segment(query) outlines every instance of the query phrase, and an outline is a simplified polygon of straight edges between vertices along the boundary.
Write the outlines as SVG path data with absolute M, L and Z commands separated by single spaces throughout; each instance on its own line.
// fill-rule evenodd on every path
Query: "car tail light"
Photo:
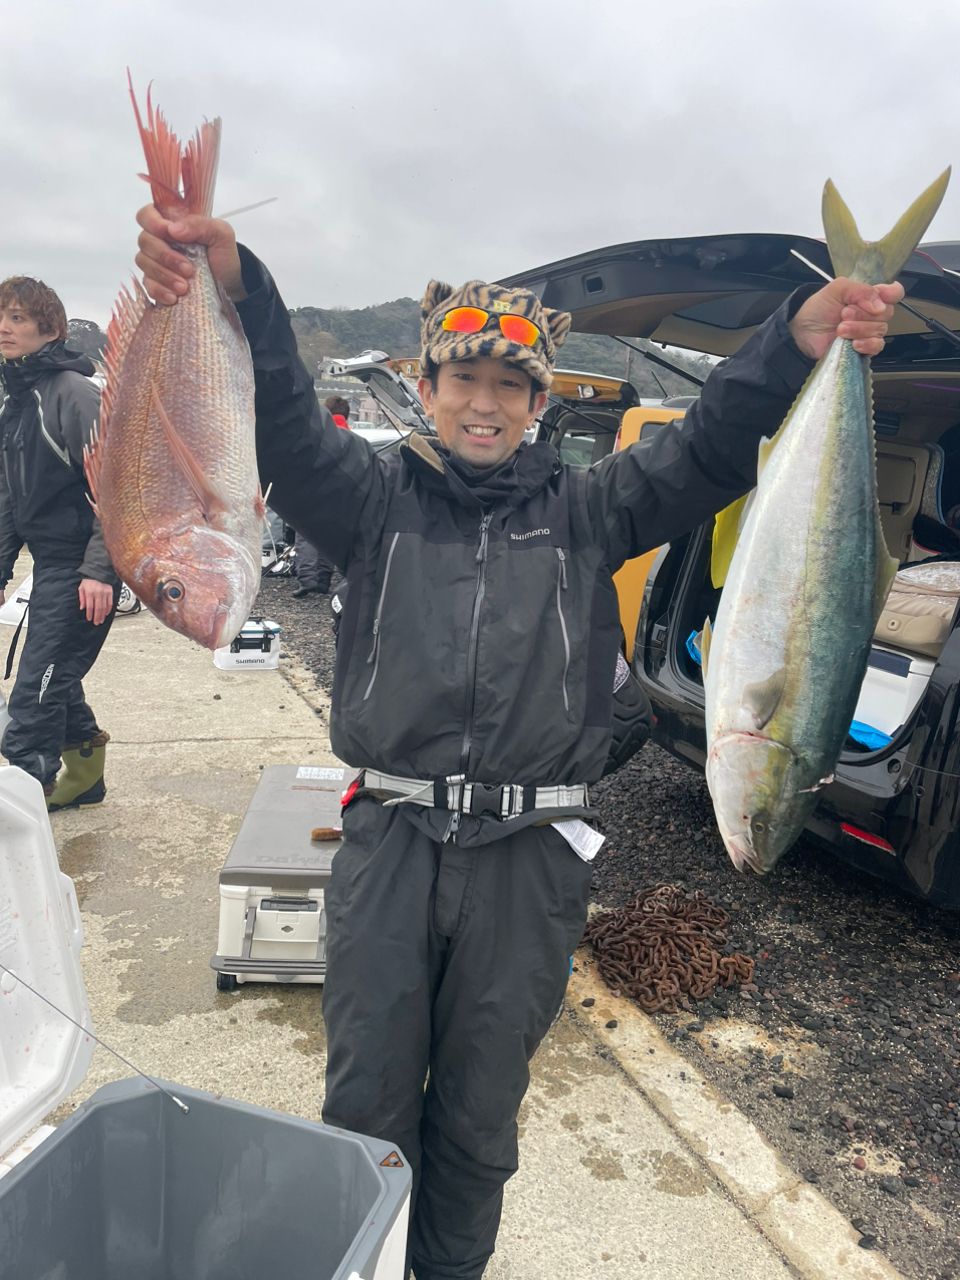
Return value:
M 854 839 L 895 856 L 896 851 L 890 843 L 876 834 L 863 830 L 845 822 L 840 824 L 842 833 Z

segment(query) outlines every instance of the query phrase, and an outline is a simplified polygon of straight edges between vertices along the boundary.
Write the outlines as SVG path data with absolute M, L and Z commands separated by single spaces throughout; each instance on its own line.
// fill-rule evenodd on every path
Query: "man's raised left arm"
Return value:
M 894 304 L 904 295 L 900 284 L 872 286 L 840 279 L 820 288 L 796 291 L 744 344 L 738 353 L 712 370 L 697 401 L 689 409 L 680 428 L 659 431 L 650 441 L 638 443 L 592 467 L 589 497 L 592 522 L 608 548 L 608 563 L 614 569 L 627 559 L 683 535 L 748 491 L 755 483 L 760 439 L 774 435 L 814 365 L 836 337 L 851 339 L 861 355 L 876 355 L 881 351 Z

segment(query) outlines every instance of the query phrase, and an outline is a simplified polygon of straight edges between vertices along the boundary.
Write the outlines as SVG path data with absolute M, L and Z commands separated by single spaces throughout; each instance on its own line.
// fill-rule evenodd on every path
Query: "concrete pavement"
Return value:
M 215 670 L 210 656 L 144 614 L 118 620 L 87 686 L 88 697 L 112 737 L 107 754 L 108 801 L 98 808 L 52 816 L 62 868 L 75 882 L 85 929 L 84 974 L 97 1033 L 149 1074 L 318 1120 L 325 1050 L 318 987 L 247 986 L 232 994 L 218 993 L 209 963 L 217 938 L 217 876 L 264 765 L 332 763 L 327 736 L 327 702 L 308 674 L 284 657 L 280 672 L 223 673 Z M 637 1009 L 605 992 L 582 955 L 571 984 L 568 1008 L 534 1060 L 531 1087 L 521 1114 L 521 1171 L 508 1186 L 498 1251 L 487 1272 L 488 1280 L 554 1280 L 559 1274 L 609 1280 L 672 1277 L 772 1280 L 791 1276 L 895 1280 L 897 1273 L 881 1256 L 857 1248 L 857 1234 L 821 1196 L 781 1162 L 746 1118 L 695 1074 Z M 100 1048 L 84 1085 L 53 1117 L 54 1122 L 105 1081 L 129 1072 Z M 588 1014 L 579 1002 L 589 993 L 597 1000 Z

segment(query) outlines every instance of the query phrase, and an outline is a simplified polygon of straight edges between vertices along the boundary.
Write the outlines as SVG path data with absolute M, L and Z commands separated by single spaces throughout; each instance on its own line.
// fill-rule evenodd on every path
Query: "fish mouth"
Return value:
M 223 604 L 219 604 L 216 610 L 208 644 L 209 648 L 216 649 L 228 646 L 238 633 L 245 619 L 241 619 L 238 624 L 235 618 L 235 611 Z
M 748 868 L 759 875 L 765 874 L 765 869 L 758 860 L 756 854 L 746 833 L 739 832 L 728 836 L 724 834 L 723 839 L 729 856 L 736 870 L 742 872 Z
M 222 648 L 228 646 L 240 632 L 249 617 L 248 600 L 244 598 L 231 604 L 221 601 L 217 606 L 215 616 L 211 630 L 211 648 Z

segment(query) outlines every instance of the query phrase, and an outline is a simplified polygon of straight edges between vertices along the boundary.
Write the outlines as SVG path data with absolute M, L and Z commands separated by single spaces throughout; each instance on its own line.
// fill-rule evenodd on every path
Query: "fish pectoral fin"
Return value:
M 216 487 L 209 479 L 191 450 L 183 440 L 164 408 L 155 385 L 151 385 L 151 400 L 160 422 L 173 458 L 198 500 L 207 523 L 214 525 L 229 509 L 229 505 Z
M 709 655 L 712 636 L 712 629 L 710 619 L 708 616 L 704 623 L 700 638 L 701 667 L 704 678 L 707 675 Z
M 786 668 L 782 667 L 765 680 L 747 685 L 743 689 L 743 704 L 754 716 L 757 730 L 765 727 L 772 717 L 781 701 L 786 681 Z
M 266 499 L 259 484 L 258 485 L 254 501 L 254 509 L 255 513 L 260 520 L 266 518 Z

